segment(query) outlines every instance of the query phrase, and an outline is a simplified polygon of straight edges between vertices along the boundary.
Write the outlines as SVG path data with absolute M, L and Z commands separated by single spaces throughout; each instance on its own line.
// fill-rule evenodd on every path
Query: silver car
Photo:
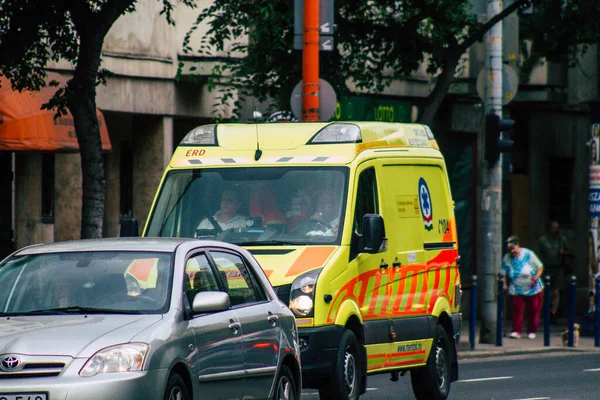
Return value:
M 263 271 L 250 253 L 239 247 L 221 242 L 187 239 L 119 238 L 115 239 L 85 240 L 27 247 L 13 254 L 0 264 L 0 400 L 187 399 L 299 399 L 301 387 L 300 357 L 295 319 L 287 307 L 279 301 Z

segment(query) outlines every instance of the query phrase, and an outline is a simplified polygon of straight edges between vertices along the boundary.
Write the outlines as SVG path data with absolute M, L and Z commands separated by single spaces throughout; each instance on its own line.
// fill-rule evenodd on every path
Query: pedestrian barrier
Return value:
M 595 279 L 596 284 L 595 287 L 595 327 L 594 331 L 595 337 L 595 347 L 600 347 L 600 274 Z
M 470 350 L 475 350 L 475 341 L 476 319 L 477 293 L 477 276 L 473 274 L 472 278 L 471 291 L 470 304 L 469 327 L 469 336 Z
M 550 346 L 550 314 L 551 292 L 551 283 L 549 275 L 545 275 L 544 278 L 545 287 L 544 290 L 544 346 Z
M 498 275 L 498 290 L 497 307 L 496 342 L 496 346 L 501 347 L 503 338 L 503 322 L 504 300 L 504 281 L 503 276 L 500 272 Z
M 576 279 L 575 275 L 571 275 L 570 280 L 570 297 L 568 325 L 568 347 L 574 347 L 574 337 L 575 311 Z
M 576 276 L 572 275 L 569 278 L 569 310 L 568 308 L 567 347 L 575 347 L 575 315 L 576 283 Z M 544 325 L 544 347 L 550 347 L 551 328 L 550 324 L 551 320 L 551 293 L 552 291 L 550 275 L 543 276 L 544 286 L 544 301 L 543 305 Z M 473 274 L 471 284 L 470 308 L 469 323 L 469 342 L 471 351 L 475 350 L 477 316 L 477 276 Z M 496 346 L 500 347 L 503 346 L 504 296 L 505 298 L 503 277 L 502 274 L 498 274 L 497 287 L 497 317 Z M 595 347 L 600 347 L 600 274 L 595 279 L 594 343 Z

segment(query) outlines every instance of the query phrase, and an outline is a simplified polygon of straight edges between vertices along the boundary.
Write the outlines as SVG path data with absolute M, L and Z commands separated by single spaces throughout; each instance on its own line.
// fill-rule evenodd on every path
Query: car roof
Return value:
M 197 246 L 206 246 L 231 247 L 226 243 L 208 240 L 204 240 L 189 238 L 168 238 L 146 237 L 86 239 L 34 245 L 26 247 L 16 252 L 15 255 L 30 255 L 47 253 L 51 252 L 112 251 L 142 251 L 165 252 L 173 252 L 180 244 L 185 243 L 196 242 Z

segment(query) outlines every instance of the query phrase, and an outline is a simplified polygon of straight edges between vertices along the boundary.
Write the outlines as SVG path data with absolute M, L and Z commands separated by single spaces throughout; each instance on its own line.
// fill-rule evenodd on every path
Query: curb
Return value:
M 544 353 L 594 353 L 599 351 L 600 349 L 574 348 L 565 347 L 549 347 L 545 348 L 517 349 L 491 350 L 459 350 L 457 355 L 459 360 L 470 359 L 477 359 L 495 357 L 511 356 Z

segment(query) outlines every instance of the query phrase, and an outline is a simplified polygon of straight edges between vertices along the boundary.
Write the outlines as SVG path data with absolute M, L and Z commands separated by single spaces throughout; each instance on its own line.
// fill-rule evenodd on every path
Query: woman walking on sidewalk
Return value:
M 508 292 L 512 297 L 513 315 L 513 328 L 509 337 L 517 339 L 521 337 L 525 307 L 527 307 L 528 321 L 528 339 L 535 339 L 540 317 L 540 313 L 543 302 L 543 284 L 540 278 L 543 271 L 543 266 L 541 262 L 534 252 L 526 248 L 520 247 L 519 240 L 516 236 L 510 236 L 506 241 L 508 253 L 503 256 L 502 263 L 502 272 L 504 283 L 504 290 Z

